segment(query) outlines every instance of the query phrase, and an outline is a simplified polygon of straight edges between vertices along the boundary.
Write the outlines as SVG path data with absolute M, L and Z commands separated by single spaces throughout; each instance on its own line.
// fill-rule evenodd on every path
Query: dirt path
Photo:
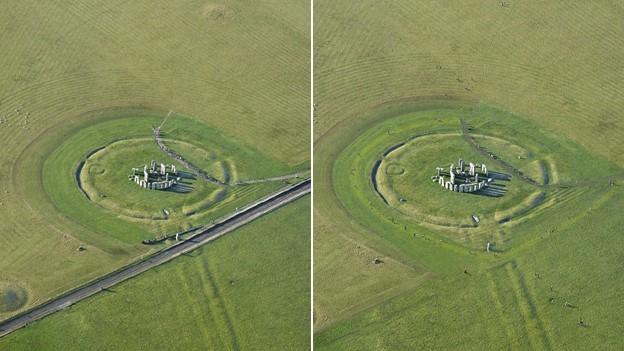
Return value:
M 211 176 L 201 169 L 185 159 L 183 157 L 167 147 L 160 136 L 160 127 L 153 128 L 154 136 L 155 140 L 161 150 L 164 152 L 170 157 L 176 160 L 182 164 L 188 169 L 198 176 L 211 183 L 223 186 L 228 185 Z
M 181 163 L 199 177 L 211 183 L 223 186 L 236 185 L 246 185 L 270 182 L 276 182 L 299 178 L 303 178 L 303 173 L 299 172 L 287 175 L 256 179 L 242 180 L 232 183 L 228 181 L 222 182 L 211 176 L 206 172 L 185 159 L 179 154 L 167 147 L 161 137 L 160 132 L 162 127 L 173 112 L 171 110 L 166 116 L 158 127 L 153 128 L 154 138 L 160 149 L 170 157 Z
M 282 181 L 299 178 L 303 178 L 304 174 L 302 173 L 295 173 L 287 175 L 266 178 L 260 179 L 242 180 L 235 183 L 237 185 L 245 185 L 261 183 Z
M 482 155 L 489 158 L 493 160 L 503 167 L 503 168 L 516 176 L 520 179 L 534 186 L 541 187 L 541 185 L 510 164 L 501 159 L 497 156 L 488 150 L 484 147 L 480 146 L 474 139 L 470 133 L 470 128 L 463 119 L 460 119 L 462 134 L 465 140 Z

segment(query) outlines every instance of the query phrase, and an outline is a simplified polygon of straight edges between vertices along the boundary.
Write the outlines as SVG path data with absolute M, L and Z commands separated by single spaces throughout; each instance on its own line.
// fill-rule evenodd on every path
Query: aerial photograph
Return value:
M 0 3 L 0 215 L 0 350 L 309 350 L 311 346 L 311 10 L 309 1 L 134 1 L 68 0 L 58 1 L 10 0 Z
M 315 350 L 622 350 L 624 267 L 624 100 L 620 94 L 624 89 L 624 6 L 621 1 L 419 0 L 373 1 L 315 0 L 313 8 L 313 247 L 313 337 Z
M 621 1 L 417 0 L 198 0 L 176 1 L 64 0 L 60 1 L 4 0 L 0 10 L 0 351 L 178 351 L 257 351 L 624 350 L 624 97 L 624 5 Z

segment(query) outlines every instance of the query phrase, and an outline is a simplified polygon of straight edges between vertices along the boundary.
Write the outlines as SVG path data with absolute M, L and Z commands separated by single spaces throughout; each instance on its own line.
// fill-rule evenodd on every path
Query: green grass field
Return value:
M 614 22 L 622 6 L 613 2 L 527 4 L 511 1 L 449 3 L 398 1 L 392 3 L 315 1 L 315 87 L 314 146 L 315 283 L 314 288 L 315 350 L 516 350 L 621 349 L 618 326 L 623 322 L 619 291 L 624 284 L 617 264 L 621 262 L 620 237 L 623 175 L 621 99 L 616 97 L 622 86 L 615 77 L 624 51 L 616 44 L 623 31 Z M 500 199 L 449 193 L 430 181 L 436 167 L 457 163 L 457 157 L 487 161 L 462 139 L 461 118 L 469 124 L 476 142 L 536 182 L 532 185 L 514 176 Z M 381 192 L 389 197 L 387 205 L 374 190 L 373 173 Z M 470 213 L 480 214 L 481 224 L 471 228 Z M 487 159 L 489 170 L 501 170 L 501 165 Z M 484 252 L 487 241 L 496 243 L 494 252 Z M 384 156 L 385 152 L 404 142 L 403 146 Z
M 216 241 L 166 264 L 75 305 L 68 310 L 52 315 L 0 340 L 0 350 L 120 350 L 305 350 L 309 349 L 310 263 L 310 202 L 307 196 Z
M 228 187 L 226 191 L 195 179 L 193 192 L 186 194 L 142 192 L 127 180 L 127 172 L 153 158 L 170 164 L 152 142 L 152 130 L 173 110 L 161 132 L 169 146 L 226 182 L 227 176 L 233 181 L 277 176 L 309 170 L 309 5 L 304 2 L 279 3 L 228 1 L 219 5 L 202 1 L 170 2 L 77 0 L 51 4 L 34 1 L 9 1 L 0 5 L 2 29 L 0 68 L 0 136 L 3 147 L 0 157 L 0 294 L 1 320 L 163 247 L 141 245 L 141 240 L 212 221 L 284 185 L 278 182 Z M 81 161 L 94 149 L 109 145 L 86 163 L 80 178 L 98 199 L 89 202 L 77 186 L 76 171 Z M 171 214 L 163 221 L 164 208 Z
M 159 125 L 159 120 L 152 116 L 137 116 L 128 110 L 128 117 L 122 118 L 120 112 L 115 113 L 115 119 L 98 123 L 92 122 L 66 140 L 46 158 L 43 167 L 43 192 L 47 193 L 55 207 L 73 220 L 97 233 L 98 238 L 112 237 L 131 243 L 159 235 L 187 229 L 210 222 L 283 186 L 281 182 L 274 182 L 241 186 L 234 185 L 239 178 L 248 179 L 263 178 L 287 173 L 291 171 L 288 166 L 272 160 L 254 150 L 232 142 L 213 129 L 182 116 L 171 116 L 162 130 L 167 146 L 183 155 L 217 178 L 228 179 L 228 184 L 224 186 L 213 184 L 201 178 L 183 180 L 185 186 L 192 189 L 187 193 L 172 191 L 151 191 L 143 189 L 127 179 L 134 166 L 140 168 L 151 161 L 176 164 L 180 170 L 188 174 L 192 172 L 160 150 L 150 135 L 151 131 L 150 125 Z M 80 163 L 86 160 L 79 174 L 81 186 L 89 197 L 77 190 L 76 173 Z M 94 150 L 99 150 L 88 156 Z

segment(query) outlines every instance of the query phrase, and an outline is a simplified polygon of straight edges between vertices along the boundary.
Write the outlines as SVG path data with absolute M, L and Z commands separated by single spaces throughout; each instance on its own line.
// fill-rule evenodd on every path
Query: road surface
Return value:
M 311 181 L 308 180 L 284 189 L 238 211 L 226 218 L 206 227 L 194 235 L 144 259 L 106 275 L 42 304 L 0 323 L 0 338 L 35 321 L 53 313 L 64 309 L 86 298 L 126 280 L 136 276 L 150 269 L 167 262 L 178 256 L 196 249 L 201 246 L 254 220 L 309 193 L 311 186 Z

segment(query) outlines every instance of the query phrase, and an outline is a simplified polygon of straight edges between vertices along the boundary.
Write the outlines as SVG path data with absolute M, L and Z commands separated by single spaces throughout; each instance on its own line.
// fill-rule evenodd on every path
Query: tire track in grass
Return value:
M 493 293 L 500 302 L 502 316 L 501 318 L 509 323 L 511 330 L 510 334 L 516 337 L 510 340 L 518 346 L 529 345 L 528 349 L 535 349 L 534 340 L 532 339 L 527 325 L 526 316 L 522 311 L 521 303 L 514 287 L 509 282 L 509 276 L 506 271 L 509 262 L 505 262 L 491 269 L 490 275 L 492 276 L 493 287 L 495 290 Z M 517 311 L 520 313 L 515 313 Z
M 213 317 L 219 330 L 219 336 L 223 344 L 227 345 L 226 350 L 238 351 L 240 348 L 234 326 L 226 305 L 220 292 L 219 285 L 216 279 L 213 275 L 209 267 L 208 259 L 204 259 L 200 261 L 196 261 L 197 268 L 200 273 L 203 289 L 208 297 L 209 303 L 212 307 L 210 310 Z
M 496 281 L 493 277 L 490 271 L 486 271 L 486 276 L 488 280 L 488 289 L 494 305 L 494 307 L 499 316 L 499 318 L 502 322 L 502 326 L 507 336 L 507 340 L 519 340 L 520 338 L 516 333 L 516 331 L 513 327 L 512 323 L 505 313 L 505 309 L 499 295 Z
M 220 345 L 221 340 L 219 334 L 212 333 L 210 329 L 206 326 L 213 325 L 217 325 L 212 312 L 211 311 L 210 304 L 204 299 L 196 299 L 191 293 L 196 290 L 193 288 L 191 282 L 193 275 L 185 271 L 189 267 L 180 265 L 176 267 L 177 272 L 176 277 L 181 281 L 181 285 L 183 285 L 183 289 L 179 289 L 186 295 L 185 301 L 197 301 L 197 305 L 191 306 L 189 307 L 194 316 L 196 321 L 202 321 L 200 329 L 202 334 L 206 340 L 211 340 L 210 344 L 214 346 Z M 202 313 L 204 308 L 208 313 Z
M 552 343 L 548 335 L 543 322 L 539 315 L 536 305 L 528 288 L 523 273 L 517 268 L 517 262 L 514 260 L 505 265 L 505 270 L 513 288 L 517 302 L 526 324 L 529 338 L 534 349 L 548 350 L 552 350 Z
M 561 189 L 558 189 L 552 192 L 546 192 L 546 197 L 543 203 L 525 215 L 507 224 L 516 224 L 524 222 L 526 220 L 542 214 L 553 209 L 565 206 L 569 202 L 573 201 L 587 193 L 587 191 L 583 189 L 569 188 L 565 188 Z

